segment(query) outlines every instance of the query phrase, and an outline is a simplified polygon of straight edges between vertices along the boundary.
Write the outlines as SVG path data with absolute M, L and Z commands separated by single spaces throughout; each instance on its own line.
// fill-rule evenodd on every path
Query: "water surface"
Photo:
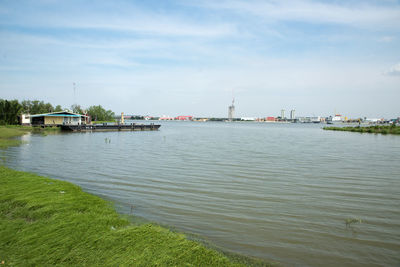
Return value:
M 24 136 L 29 144 L 7 149 L 7 164 L 11 167 L 69 181 L 82 186 L 84 190 L 116 202 L 121 212 L 129 213 L 132 206 L 134 213 L 149 220 L 169 225 L 180 230 L 196 234 L 224 249 L 250 256 L 277 261 L 290 266 L 400 266 L 400 136 L 390 136 L 344 132 L 322 131 L 320 125 L 300 124 L 163 122 L 159 132 L 119 132 L 73 133 L 43 136 L 37 135 Z M 361 219 L 362 222 L 346 226 L 346 219 Z

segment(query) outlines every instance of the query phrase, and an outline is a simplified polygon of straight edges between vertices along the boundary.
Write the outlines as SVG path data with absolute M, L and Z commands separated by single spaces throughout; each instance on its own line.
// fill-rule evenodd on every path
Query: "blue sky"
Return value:
M 331 115 L 335 112 L 352 117 L 364 116 L 393 118 L 400 115 L 400 1 L 383 0 L 377 1 L 259 1 L 255 0 L 215 1 L 112 1 L 48 0 L 14 1 L 1 0 L 0 8 L 0 98 L 13 99 L 38 99 L 68 107 L 75 102 L 85 107 L 99 104 L 118 113 L 161 115 L 227 116 L 227 108 L 234 94 L 236 101 L 236 113 L 238 117 L 280 115 L 280 109 L 296 109 L 297 115 Z M 77 83 L 75 96 L 72 83 Z

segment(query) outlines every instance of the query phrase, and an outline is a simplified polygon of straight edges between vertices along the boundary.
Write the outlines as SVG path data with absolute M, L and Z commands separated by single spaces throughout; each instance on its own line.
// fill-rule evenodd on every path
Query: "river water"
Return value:
M 115 202 L 120 212 L 129 214 L 132 207 L 135 214 L 151 221 L 165 224 L 182 231 L 195 234 L 225 250 L 282 263 L 289 266 L 400 266 L 400 136 L 323 131 L 320 125 L 307 124 L 163 122 L 160 130 L 155 132 L 120 132 L 70 133 L 44 136 L 38 135 L 27 135 L 22 137 L 28 144 L 6 150 L 6 164 L 10 167 L 72 182 L 81 186 L 84 190 Z M 346 219 L 356 221 L 346 226 Z

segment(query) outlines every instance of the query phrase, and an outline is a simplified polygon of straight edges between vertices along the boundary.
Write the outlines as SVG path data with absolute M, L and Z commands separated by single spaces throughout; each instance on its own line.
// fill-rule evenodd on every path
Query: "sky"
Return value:
M 295 109 L 298 116 L 328 116 L 337 113 L 350 117 L 394 118 L 400 116 L 400 0 L 297 1 L 241 0 L 221 1 L 207 0 L 192 1 L 180 0 L 115 1 L 101 0 L 94 1 L 66 0 L 0 0 L 0 99 L 38 99 L 68 108 L 75 103 L 85 107 L 98 104 L 117 113 L 159 116 L 192 115 L 198 117 L 228 117 L 228 108 L 234 96 L 236 109 L 235 117 L 254 117 L 279 116 L 282 108 L 288 116 L 291 109 Z

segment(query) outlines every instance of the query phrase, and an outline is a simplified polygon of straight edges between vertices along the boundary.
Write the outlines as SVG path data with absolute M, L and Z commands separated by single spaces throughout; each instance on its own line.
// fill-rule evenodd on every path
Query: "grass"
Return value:
M 378 126 L 358 127 L 360 126 L 352 127 L 325 127 L 322 129 L 326 130 L 341 131 L 346 131 L 364 133 L 386 134 L 389 134 L 400 135 L 400 126 L 390 125 L 392 126 Z
M 21 136 L 31 131 L 33 127 L 25 126 L 0 126 L 0 148 L 2 149 L 6 148 L 10 146 L 17 146 L 21 144 L 23 142 L 20 140 L 14 138 L 20 136 Z
M 25 134 L 30 132 L 45 135 L 50 134 L 57 133 L 61 131 L 61 127 L 46 127 L 44 128 L 40 127 L 36 127 L 16 125 L 8 125 L 6 126 L 0 126 L 0 149 L 4 149 L 11 146 L 16 146 L 21 145 L 22 141 L 15 138 L 16 137 L 21 136 Z
M 83 192 L 81 188 L 70 183 L 39 176 L 29 173 L 16 171 L 0 166 L 0 260 L 11 266 L 75 265 L 110 266 L 130 265 L 135 266 L 243 266 L 234 262 L 219 252 L 206 248 L 200 243 L 188 240 L 183 234 L 172 232 L 165 228 L 152 224 L 134 225 L 117 214 L 111 204 L 100 198 Z

